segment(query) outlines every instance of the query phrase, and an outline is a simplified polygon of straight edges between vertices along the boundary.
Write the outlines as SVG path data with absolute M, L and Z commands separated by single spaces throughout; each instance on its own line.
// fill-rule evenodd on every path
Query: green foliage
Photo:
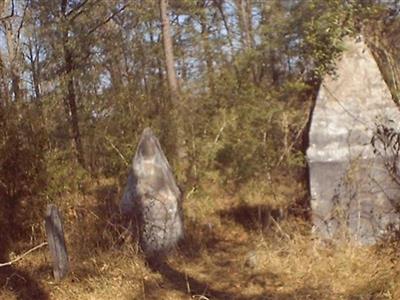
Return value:
M 48 174 L 50 175 L 47 180 L 47 184 L 43 190 L 48 201 L 56 203 L 61 203 L 64 195 L 68 193 L 75 193 L 79 192 L 84 194 L 90 181 L 90 177 L 87 171 L 85 170 L 78 164 L 72 160 L 68 152 L 55 150 L 47 153 L 46 160 L 46 166 Z
M 2 228 L 11 227 L 10 215 L 15 212 L 24 220 L 24 233 L 29 223 L 38 221 L 45 201 L 60 201 L 65 193 L 85 192 L 92 178 L 110 177 L 125 178 L 142 131 L 148 125 L 155 131 L 169 160 L 174 167 L 181 158 L 177 154 L 177 132 L 182 128 L 187 162 L 184 169 L 176 169 L 176 177 L 185 179 L 182 185 L 209 179 L 222 182 L 246 183 L 275 169 L 294 170 L 303 169 L 307 124 L 313 98 L 323 75 L 334 70 L 334 61 L 342 51 L 342 37 L 355 34 L 378 23 L 390 34 L 388 45 L 395 45 L 398 16 L 385 6 L 357 0 L 253 1 L 247 17 L 251 20 L 249 31 L 252 41 L 247 44 L 235 1 L 170 1 L 170 18 L 176 67 L 180 83 L 180 108 L 173 107 L 169 94 L 158 7 L 155 1 L 132 1 L 125 7 L 123 1 L 67 1 L 66 18 L 60 18 L 60 6 L 52 1 L 30 1 L 26 9 L 26 18 L 22 24 L 19 54 L 24 59 L 16 70 L 20 72 L 22 96 L 20 103 L 14 103 L 9 56 L 4 50 L 0 55 L 0 104 L 1 108 L 0 149 L 0 203 Z M 79 129 L 86 166 L 81 167 L 77 161 L 73 124 Z M 385 67 L 394 91 L 399 90 L 398 69 Z M 76 123 L 72 122 L 71 93 L 76 104 Z M 67 73 L 66 51 L 73 57 Z M 392 53 L 391 61 L 398 61 L 398 55 Z
M 297 26 L 297 34 L 301 34 L 304 37 L 299 45 L 302 57 L 302 63 L 311 64 L 312 68 L 312 75 L 319 78 L 327 72 L 332 72 L 334 69 L 334 59 L 338 57 L 343 50 L 341 42 L 344 35 L 352 34 L 354 32 L 353 15 L 355 9 L 353 3 L 340 0 L 335 0 L 323 1 L 314 0 L 310 1 L 305 1 L 296 15 L 295 22 L 295 26 Z
M 223 145 L 216 154 L 215 165 L 224 177 L 230 179 L 241 182 L 264 175 L 284 160 L 284 165 L 304 166 L 304 161 L 302 153 L 298 143 L 294 143 L 294 149 L 288 149 L 295 136 L 302 130 L 301 126 L 306 116 L 297 108 L 291 107 L 292 103 L 289 99 L 291 93 L 301 95 L 306 86 L 300 86 L 288 85 L 283 89 L 266 94 L 263 90 L 254 86 L 242 90 L 243 94 L 238 95 L 236 105 L 231 108 L 226 128 L 222 134 L 221 141 Z M 287 157 L 283 154 L 287 151 Z

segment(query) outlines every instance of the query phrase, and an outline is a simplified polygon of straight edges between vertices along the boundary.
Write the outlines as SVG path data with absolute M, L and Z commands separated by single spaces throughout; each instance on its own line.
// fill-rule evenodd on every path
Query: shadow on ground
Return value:
M 26 225 L 31 223 L 29 212 L 35 210 L 39 212 L 44 210 L 43 202 L 27 201 L 28 205 L 25 209 L 21 207 L 22 198 L 14 199 L 14 202 L 9 201 L 5 196 L 0 195 L 1 200 L 3 201 L 0 205 L 1 212 L 0 221 L 0 263 L 9 262 L 13 257 L 9 253 L 15 252 L 16 256 L 26 251 L 33 246 L 29 243 L 30 237 L 28 233 L 30 228 Z M 31 299 L 44 300 L 49 299 L 49 296 L 36 278 L 32 275 L 34 271 L 20 269 L 17 264 L 8 266 L 0 267 L 0 291 L 6 291 L 14 295 L 17 299 L 26 300 Z
M 16 267 L 12 265 L 10 266 L 0 267 L 0 290 L 5 290 L 13 294 L 17 298 L 15 299 L 26 300 L 36 299 L 39 300 L 45 300 L 49 299 L 49 295 L 47 293 L 35 278 L 31 274 Z M 17 239 L 16 241 L 15 235 L 13 239 L 13 234 L 10 230 L 8 234 L 2 234 L 0 242 L 1 242 L 0 251 L 0 263 L 10 261 L 9 253 L 16 250 L 11 246 L 19 244 Z
M 249 231 L 263 231 L 268 229 L 275 224 L 273 223 L 280 221 L 284 217 L 282 209 L 273 209 L 267 205 L 256 205 L 252 206 L 244 205 L 240 205 L 233 208 L 225 210 L 220 211 L 219 215 L 223 219 L 227 219 L 233 221 L 245 229 Z
M 166 263 L 165 264 L 159 265 L 153 268 L 153 271 L 160 273 L 165 281 L 161 286 L 154 286 L 154 284 L 145 285 L 145 289 L 146 299 L 160 299 L 160 288 L 165 289 L 175 289 L 181 293 L 189 296 L 194 299 L 237 300 L 257 300 L 276 299 L 280 300 L 289 299 L 321 299 L 325 297 L 322 291 L 327 291 L 327 288 L 318 288 L 306 287 L 292 291 L 288 293 L 282 292 L 283 293 L 276 292 L 276 287 L 274 292 L 264 289 L 264 292 L 245 295 L 242 294 L 239 288 L 235 290 L 231 289 L 227 290 L 219 290 L 211 287 L 211 284 L 207 282 L 203 282 L 184 273 L 176 270 Z M 277 275 L 268 273 L 262 273 L 258 274 L 255 274 L 247 279 L 254 284 L 257 280 L 264 285 L 269 285 L 269 281 L 273 282 L 273 278 Z M 226 271 L 225 276 L 231 276 Z M 244 282 L 239 283 L 243 284 Z
M 236 299 L 232 294 L 225 292 L 212 289 L 209 285 L 198 280 L 174 269 L 166 263 L 159 265 L 155 266 L 151 266 L 152 270 L 161 274 L 166 281 L 168 288 L 172 288 L 181 292 L 185 294 L 191 293 L 191 295 L 201 295 L 213 299 L 217 298 L 220 299 Z M 154 297 L 155 300 L 158 296 L 157 291 L 153 290 L 146 290 L 146 295 Z
M 244 270 L 244 264 L 242 260 L 251 249 L 246 238 L 239 240 L 235 238 L 233 231 L 243 228 L 238 233 L 248 235 L 255 231 L 266 230 L 283 217 L 280 209 L 273 209 L 265 205 L 248 206 L 242 205 L 218 212 L 217 216 L 226 221 L 217 229 L 211 224 L 200 224 L 194 220 L 185 220 L 186 234 L 185 239 L 180 243 L 178 253 L 167 263 L 149 264 L 151 271 L 162 276 L 160 280 L 149 280 L 143 279 L 143 295 L 147 299 L 160 299 L 170 297 L 174 292 L 184 297 L 190 297 L 194 299 L 225 299 L 250 300 L 273 299 L 292 299 L 297 298 L 320 299 L 322 295 L 315 289 L 307 287 L 288 293 L 280 292 L 275 286 L 280 283 L 279 275 L 266 272 L 255 273 L 248 269 Z M 126 220 L 121 219 L 117 203 L 118 191 L 115 185 L 107 185 L 93 190 L 94 201 L 90 207 L 93 219 L 88 223 L 87 218 L 82 219 L 83 226 L 90 225 L 95 227 L 86 230 L 95 230 L 97 234 L 87 234 L 89 238 L 97 237 L 90 243 L 95 247 L 100 244 L 101 248 L 108 247 L 108 251 L 126 242 L 124 234 L 126 227 Z M 254 290 L 248 289 L 244 291 L 244 287 L 255 286 Z M 135 242 L 135 233 L 133 238 L 130 242 Z M 201 274 L 196 272 L 197 268 Z
M 30 300 L 34 299 L 41 300 L 45 300 L 50 299 L 48 294 L 32 276 L 25 272 L 13 267 L 6 267 L 1 269 L 0 274 L 0 288 L 5 289 L 13 293 L 17 299 L 26 300 Z

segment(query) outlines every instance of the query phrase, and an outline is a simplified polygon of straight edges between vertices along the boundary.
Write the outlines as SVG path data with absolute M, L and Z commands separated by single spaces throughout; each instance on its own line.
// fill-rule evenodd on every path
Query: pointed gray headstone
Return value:
M 370 142 L 376 128 L 376 124 L 400 124 L 400 113 L 391 96 L 390 92 L 370 51 L 361 37 L 355 40 L 348 37 L 345 41 L 345 51 L 338 61 L 336 75 L 327 75 L 322 82 L 317 98 L 311 121 L 307 154 L 309 166 L 312 215 L 315 232 L 326 238 L 332 238 L 347 232 L 352 239 L 361 244 L 372 244 L 385 233 L 388 225 L 397 224 L 399 217 L 391 203 L 400 197 L 400 187 L 393 181 L 380 158 L 375 155 Z
M 45 219 L 45 226 L 49 249 L 51 254 L 53 265 L 53 272 L 55 280 L 58 281 L 62 279 L 67 275 L 69 268 L 68 256 L 66 248 L 63 228 L 62 219 L 59 212 L 58 208 L 52 204 L 48 204 Z
M 139 220 L 140 234 L 140 241 L 143 249 L 147 256 L 152 257 L 157 255 L 161 256 L 168 253 L 177 243 L 183 236 L 183 224 L 181 207 L 182 195 L 176 183 L 169 164 L 162 150 L 158 140 L 150 129 L 146 128 L 143 132 L 134 158 L 132 168 L 130 172 L 120 207 L 123 214 L 135 217 Z

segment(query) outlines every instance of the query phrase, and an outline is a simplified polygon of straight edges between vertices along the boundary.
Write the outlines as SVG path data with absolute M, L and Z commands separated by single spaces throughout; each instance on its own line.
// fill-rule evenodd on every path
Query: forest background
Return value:
M 112 181 L 114 199 L 121 195 L 140 134 L 145 127 L 150 127 L 155 131 L 183 189 L 188 197 L 197 197 L 200 207 L 210 207 L 210 190 L 224 191 L 227 195 L 265 193 L 284 198 L 279 204 L 280 214 L 291 213 L 306 220 L 308 216 L 307 166 L 305 158 L 309 118 L 322 76 L 335 71 L 333 61 L 341 54 L 343 36 L 363 34 L 375 57 L 397 103 L 400 98 L 400 4 L 396 1 L 328 0 L 259 1 L 239 0 L 124 1 L 120 0 L 2 0 L 0 4 L 0 237 L 2 245 L 0 259 L 7 260 L 15 242 L 35 244 L 43 236 L 42 221 L 46 203 L 57 203 L 65 212 L 78 211 L 67 199 L 72 195 L 89 195 L 93 187 Z M 115 206 L 106 206 L 102 209 L 112 211 Z

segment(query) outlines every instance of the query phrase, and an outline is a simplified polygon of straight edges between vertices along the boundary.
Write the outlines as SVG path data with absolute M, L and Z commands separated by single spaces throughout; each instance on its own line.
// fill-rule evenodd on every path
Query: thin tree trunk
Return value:
M 38 103 L 40 100 L 41 95 L 40 90 L 40 77 L 39 56 L 39 50 L 37 45 L 33 46 L 32 40 L 29 40 L 28 45 L 28 58 L 31 70 L 32 81 L 33 89 L 34 87 L 35 99 Z M 35 50 L 34 52 L 34 48 L 35 46 Z
M 201 35 L 205 58 L 207 70 L 207 75 L 208 85 L 210 92 L 211 95 L 215 95 L 215 83 L 212 57 L 211 54 L 211 50 L 209 40 L 209 26 L 208 26 L 206 18 L 205 13 L 201 13 L 200 17 L 201 29 Z
M 68 0 L 61 0 L 61 7 L 62 17 L 64 22 L 63 27 L 63 40 L 64 62 L 64 72 L 65 80 L 67 81 L 66 86 L 65 105 L 67 103 L 70 115 L 68 119 L 69 119 L 76 151 L 77 160 L 82 167 L 85 167 L 84 153 L 83 150 L 80 131 L 79 125 L 78 112 L 76 101 L 76 96 L 74 84 L 74 79 L 73 75 L 74 65 L 73 56 L 70 49 L 68 45 L 69 40 L 68 35 L 68 21 L 66 17 L 66 11 Z
M 172 109 L 171 122 L 173 123 L 174 131 L 174 135 L 176 139 L 174 151 L 178 159 L 177 164 L 178 167 L 185 172 L 187 168 L 186 164 L 187 162 L 187 157 L 184 132 L 184 122 L 183 120 L 185 112 L 180 93 L 175 67 L 175 61 L 173 51 L 173 45 L 168 15 L 168 0 L 160 0 L 160 12 L 162 27 L 163 43 L 168 81 L 171 99 Z
M 84 155 L 83 150 L 80 131 L 79 124 L 78 113 L 76 101 L 76 97 L 74 85 L 74 78 L 72 73 L 73 69 L 73 58 L 67 45 L 64 50 L 65 50 L 64 57 L 65 61 L 66 73 L 67 86 L 66 99 L 69 106 L 70 114 L 70 119 L 73 136 L 74 141 L 76 149 L 76 153 L 78 162 L 84 167 L 85 167 Z
M 179 89 L 178 82 L 175 69 L 175 61 L 173 51 L 173 46 L 168 15 L 168 0 L 160 0 L 160 9 L 162 26 L 163 38 L 163 43 L 165 55 L 165 60 L 166 64 L 167 74 L 171 97 L 172 102 L 176 108 L 181 104 L 178 103 L 180 95 Z
M 242 36 L 242 40 L 245 51 L 250 52 L 253 48 L 253 42 L 251 21 L 251 0 L 237 0 L 237 6 Z M 256 66 L 251 60 L 250 65 L 251 73 L 254 84 L 257 84 L 257 73 Z
M 217 8 L 220 13 L 223 23 L 226 33 L 228 42 L 232 52 L 232 64 L 235 72 L 236 78 L 238 84 L 238 88 L 240 88 L 242 80 L 241 79 L 241 75 L 239 71 L 235 61 L 234 48 L 231 31 L 227 20 L 225 14 L 222 1 L 215 1 L 214 4 Z
M 155 82 L 151 84 L 150 88 L 151 95 L 153 95 L 156 89 L 159 93 L 160 87 L 163 91 L 164 85 L 163 67 L 162 62 L 158 55 L 152 55 L 152 59 L 150 61 L 150 68 L 152 71 L 151 75 L 159 77 L 158 78 L 158 83 L 154 81 Z M 154 49 L 161 39 L 160 37 L 161 35 L 155 39 L 153 30 L 154 26 L 153 22 L 149 22 L 151 23 L 147 24 L 151 46 L 152 49 Z
M 180 77 L 183 82 L 187 81 L 188 79 L 188 73 L 189 75 L 188 68 L 186 62 L 186 60 L 185 51 L 183 51 L 180 57 L 179 61 L 180 69 L 179 67 L 180 73 Z M 178 32 L 179 40 L 179 44 L 181 44 L 182 45 L 184 43 L 182 37 L 182 31 L 180 31 Z M 178 27 L 179 25 L 179 20 L 178 22 Z
M 1 104 L 5 106 L 8 105 L 9 101 L 9 93 L 7 85 L 7 82 L 5 74 L 5 68 L 1 55 L 0 57 L 0 99 L 2 103 L 0 103 Z
M 120 91 L 120 90 L 123 85 L 123 80 L 122 82 L 123 77 L 123 73 L 122 75 L 121 70 L 122 69 L 120 66 L 119 57 L 115 60 L 110 60 L 109 64 L 108 64 L 107 68 L 110 74 L 111 83 L 112 89 L 116 92 Z
M 240 18 L 242 36 L 243 38 L 243 43 L 246 49 L 251 49 L 253 46 L 251 31 L 251 21 L 249 15 L 249 8 L 250 4 L 248 1 L 250 0 L 238 0 L 239 20 Z
M 3 25 L 5 30 L 7 46 L 8 54 L 9 68 L 9 72 L 11 80 L 11 89 L 14 96 L 14 101 L 18 103 L 22 96 L 21 92 L 20 83 L 20 76 L 19 53 L 18 40 L 14 31 L 12 20 L 14 18 L 9 18 L 3 21 Z M 10 7 L 10 0 L 5 0 L 5 7 Z

